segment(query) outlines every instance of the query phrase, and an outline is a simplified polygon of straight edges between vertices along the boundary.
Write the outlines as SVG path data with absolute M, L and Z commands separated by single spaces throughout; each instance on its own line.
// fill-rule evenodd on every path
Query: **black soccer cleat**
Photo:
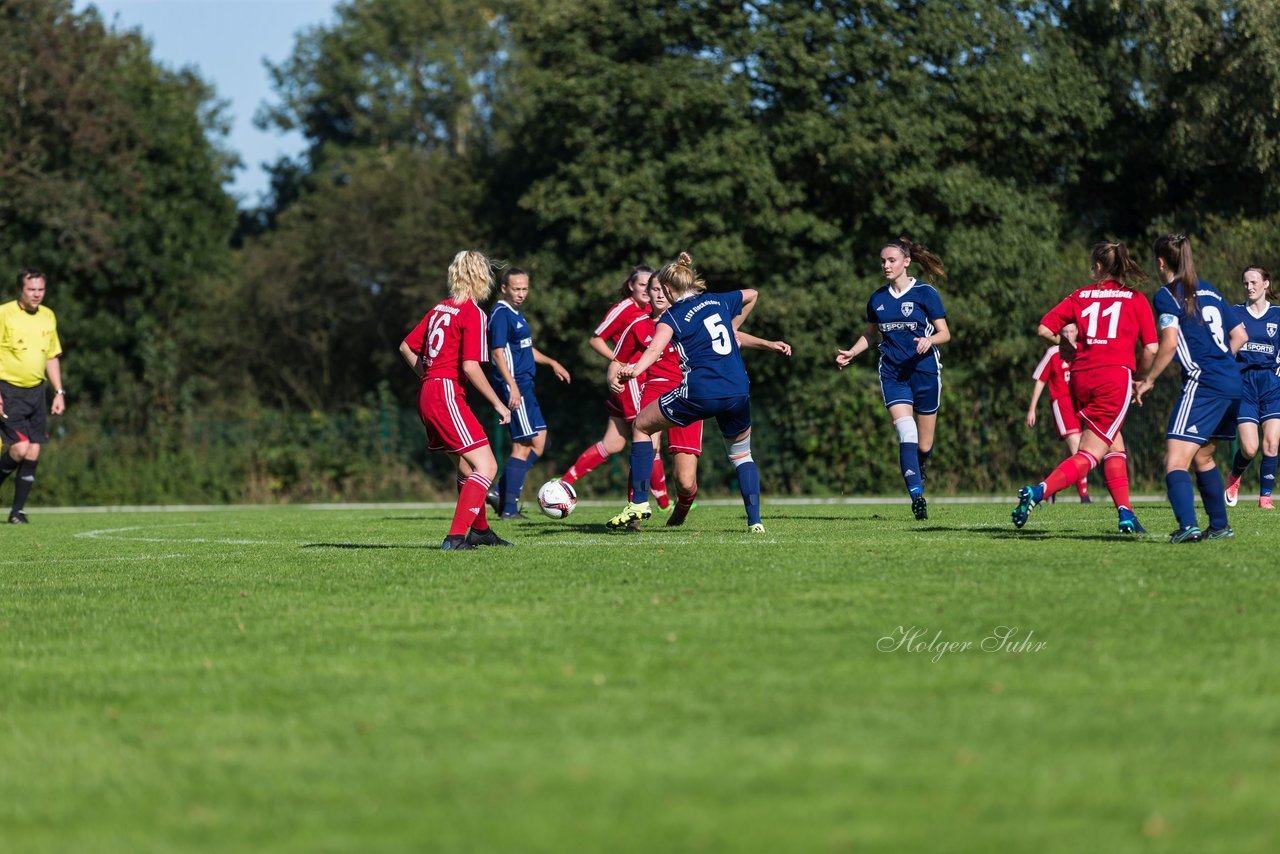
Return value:
M 475 550 L 477 547 L 468 541 L 467 535 L 447 535 L 441 545 L 441 551 L 466 550 Z
M 496 485 L 490 487 L 486 495 L 486 502 L 492 508 L 495 513 L 500 513 L 502 508 L 502 497 Z
M 500 520 L 505 521 L 527 521 L 528 517 L 520 511 L 518 510 L 512 513 L 500 513 Z
M 1201 529 L 1197 526 L 1191 525 L 1171 533 L 1169 542 L 1172 544 L 1193 543 L 1197 543 L 1202 540 L 1203 536 Z
M 29 520 L 23 511 L 19 510 L 20 511 L 13 511 L 8 518 L 8 522 L 11 524 L 29 524 Z
M 913 497 L 911 505 L 912 511 L 916 520 L 927 520 L 928 517 L 926 497 L 921 494 Z
M 1210 527 L 1202 531 L 1202 540 L 1230 539 L 1235 537 L 1234 530 L 1228 526 L 1227 527 L 1219 528 Z
M 495 546 L 510 547 L 514 544 L 501 538 L 490 528 L 482 531 L 478 531 L 473 528 L 469 530 L 464 541 L 472 547 L 485 546 Z

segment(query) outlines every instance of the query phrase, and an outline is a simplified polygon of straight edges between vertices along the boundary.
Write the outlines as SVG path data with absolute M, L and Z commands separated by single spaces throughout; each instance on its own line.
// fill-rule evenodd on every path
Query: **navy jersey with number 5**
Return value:
M 742 312 L 743 300 L 740 290 L 719 294 L 705 293 L 686 297 L 671 305 L 657 321 L 672 328 L 672 343 L 679 355 L 684 376 L 680 396 L 695 400 L 730 398 L 749 394 L 749 382 L 737 343 L 732 321 Z
M 1157 290 L 1153 300 L 1158 327 L 1162 330 L 1176 323 L 1179 332 L 1176 355 L 1182 368 L 1184 383 L 1194 383 L 1204 392 L 1226 397 L 1239 397 L 1241 390 L 1241 377 L 1236 358 L 1229 350 L 1229 334 L 1240 322 L 1232 307 L 1212 285 L 1200 279 L 1196 293 L 1200 317 L 1186 317 L 1185 303 L 1174 294 L 1171 284 Z
M 947 317 L 939 293 L 930 285 L 912 278 L 909 288 L 896 296 L 888 283 L 875 291 L 867 303 L 866 321 L 877 326 L 881 334 L 879 348 L 882 362 L 902 372 L 915 370 L 926 373 L 939 373 L 941 365 L 937 346 L 922 354 L 917 353 L 915 339 L 931 335 L 936 331 L 933 321 Z

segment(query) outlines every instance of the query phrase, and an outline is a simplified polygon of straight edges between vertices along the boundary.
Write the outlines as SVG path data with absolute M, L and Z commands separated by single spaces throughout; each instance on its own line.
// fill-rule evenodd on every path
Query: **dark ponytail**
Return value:
M 1153 248 L 1155 256 L 1162 260 L 1173 275 L 1177 285 L 1174 291 L 1175 296 L 1184 301 L 1184 315 L 1200 321 L 1197 294 L 1199 280 L 1195 268 L 1189 239 L 1184 234 L 1165 234 L 1156 240 Z
M 885 247 L 891 246 L 900 250 L 906 256 L 920 264 L 922 270 L 932 279 L 942 279 L 946 277 L 946 271 L 940 258 L 921 244 L 911 241 L 908 237 L 901 236 L 886 242 Z
M 1147 276 L 1141 266 L 1132 260 L 1124 243 L 1120 242 L 1103 242 L 1093 245 L 1091 252 L 1092 266 L 1098 269 L 1097 277 L 1098 281 L 1112 280 L 1127 284 L 1129 279 L 1144 280 Z

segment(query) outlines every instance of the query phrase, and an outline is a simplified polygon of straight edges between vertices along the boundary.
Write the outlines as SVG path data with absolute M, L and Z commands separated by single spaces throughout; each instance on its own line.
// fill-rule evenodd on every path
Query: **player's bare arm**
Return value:
M 546 365 L 550 367 L 558 380 L 567 383 L 571 383 L 571 378 L 570 373 L 556 360 L 544 354 L 535 347 L 533 350 L 533 356 L 536 364 Z
M 792 352 L 791 346 L 784 341 L 762 339 L 739 330 L 736 334 L 737 341 L 739 348 L 779 352 L 786 356 L 790 356 Z
M 514 410 L 518 409 L 521 403 L 522 397 L 511 373 L 505 357 L 505 348 L 491 348 L 490 358 L 510 391 L 509 398 L 506 404 L 509 409 Z
M 463 360 L 462 369 L 470 382 L 485 398 L 499 414 L 501 424 L 507 424 L 510 420 L 510 411 L 493 390 L 478 362 L 471 360 Z
M 936 330 L 932 335 L 915 339 L 917 353 L 924 354 L 934 347 L 945 344 L 950 341 L 951 336 L 945 319 L 936 319 L 935 326 Z
M 406 343 L 402 342 L 399 347 L 399 351 L 403 359 L 420 379 L 423 374 L 423 367 L 418 353 Z
M 619 379 L 630 380 L 643 373 L 655 362 L 660 358 L 670 342 L 674 332 L 671 327 L 665 324 L 658 324 L 651 343 L 640 359 L 631 365 L 623 366 L 618 373 Z
M 854 344 L 847 350 L 837 350 L 836 363 L 841 370 L 851 363 L 853 359 L 869 348 L 871 341 L 879 331 L 877 325 L 873 323 L 868 323 L 864 332 Z
M 1247 330 L 1243 324 L 1239 324 L 1229 332 L 1229 345 L 1230 351 L 1233 356 L 1237 355 L 1239 351 L 1248 340 Z
M 1036 380 L 1026 418 L 1026 425 L 1030 428 L 1034 428 L 1037 422 L 1036 409 L 1040 398 L 1045 387 L 1045 381 Z
M 607 361 L 612 361 L 613 357 L 613 350 L 603 338 L 599 336 L 593 336 L 589 342 L 590 346 Z
M 1146 375 L 1135 381 L 1133 398 L 1136 404 L 1141 406 L 1143 397 L 1154 385 L 1155 380 L 1160 376 L 1174 358 L 1179 338 L 1179 330 L 1176 321 L 1171 325 L 1163 325 L 1164 321 L 1161 317 L 1163 327 L 1160 331 L 1160 338 L 1157 350 L 1149 370 Z
M 743 300 L 742 312 L 734 318 L 731 323 L 736 332 L 740 327 L 755 306 L 758 300 L 758 292 L 753 289 L 743 289 L 741 292 Z

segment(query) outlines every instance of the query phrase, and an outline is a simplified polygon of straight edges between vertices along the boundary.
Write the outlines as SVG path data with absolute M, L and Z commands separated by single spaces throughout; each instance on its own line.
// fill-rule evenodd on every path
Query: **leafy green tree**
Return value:
M 6 88 L 0 109 L 0 262 L 7 271 L 34 265 L 50 275 L 50 304 L 58 312 L 67 353 L 66 381 L 82 402 L 96 400 L 110 420 L 135 432 L 171 425 L 196 389 L 188 378 L 201 367 L 190 345 L 201 320 L 192 315 L 197 290 L 226 264 L 235 205 L 222 187 L 236 161 L 216 144 L 226 128 L 212 90 L 190 70 L 171 71 L 156 65 L 141 34 L 106 30 L 94 8 L 76 15 L 69 0 L 8 0 L 0 5 L 0 76 Z

